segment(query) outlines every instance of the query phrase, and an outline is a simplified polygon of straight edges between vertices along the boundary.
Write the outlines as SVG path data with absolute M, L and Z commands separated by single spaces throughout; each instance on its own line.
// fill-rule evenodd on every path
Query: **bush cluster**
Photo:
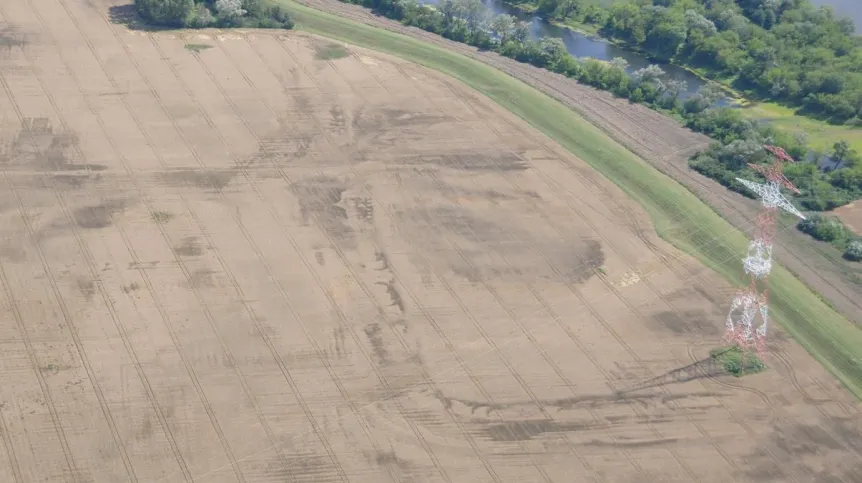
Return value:
M 845 258 L 852 261 L 862 261 L 862 240 L 857 240 L 850 242 L 845 250 L 844 255 Z
M 839 249 L 844 250 L 844 257 L 849 260 L 854 261 L 862 261 L 862 240 L 858 237 L 850 230 L 837 218 L 818 214 L 812 214 L 805 220 L 799 221 L 797 228 L 818 240 L 829 243 Z
M 714 349 L 710 351 L 710 356 L 714 359 L 729 373 L 737 377 L 759 373 L 764 371 L 766 367 L 756 354 L 750 351 L 742 349 L 737 345 Z
M 252 28 L 272 28 L 291 29 L 294 24 L 287 12 L 278 6 L 266 6 L 262 0 L 135 0 L 135 6 L 142 19 L 153 25 L 175 28 L 239 27 Z

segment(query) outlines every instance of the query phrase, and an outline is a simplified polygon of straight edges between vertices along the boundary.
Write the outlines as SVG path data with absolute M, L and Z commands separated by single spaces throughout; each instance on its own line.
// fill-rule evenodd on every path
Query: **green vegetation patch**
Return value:
M 737 377 L 759 373 L 766 370 L 766 366 L 754 352 L 743 349 L 736 345 L 718 348 L 710 350 L 710 356 L 729 373 Z
M 135 9 L 142 20 L 149 25 L 167 28 L 206 28 L 211 27 L 228 28 L 232 27 L 289 29 L 293 27 L 293 22 L 285 11 L 277 6 L 266 5 L 265 0 L 134 0 Z
M 390 54 L 441 72 L 461 81 L 514 113 L 600 172 L 645 208 L 652 218 L 658 234 L 680 249 L 692 255 L 733 283 L 738 283 L 740 254 L 745 252 L 748 239 L 681 185 L 659 172 L 562 104 L 502 72 L 472 59 L 405 36 L 359 24 L 284 0 L 278 0 L 303 30 Z M 783 267 L 775 267 L 771 277 L 771 314 L 779 324 L 856 395 L 862 398 L 862 332 L 825 303 Z
M 174 218 L 174 214 L 164 211 L 157 211 L 159 210 L 151 212 L 151 218 L 154 222 L 159 224 L 163 224 L 168 222 Z
M 330 42 L 324 44 L 315 46 L 316 50 L 315 58 L 318 60 L 328 61 L 343 58 L 349 55 L 351 53 L 345 47 L 339 44 Z
M 184 45 L 185 49 L 195 53 L 199 53 L 203 51 L 207 50 L 213 47 L 213 45 L 192 43 L 188 43 Z

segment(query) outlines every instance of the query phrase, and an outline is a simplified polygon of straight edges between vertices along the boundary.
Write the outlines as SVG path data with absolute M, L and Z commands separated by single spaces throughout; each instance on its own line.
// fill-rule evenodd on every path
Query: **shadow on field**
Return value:
M 655 377 L 635 384 L 617 392 L 621 395 L 641 390 L 673 384 L 683 383 L 695 380 L 714 377 L 731 374 L 731 371 L 717 358 L 713 356 L 709 356 L 705 358 L 688 365 L 670 371 L 661 375 Z

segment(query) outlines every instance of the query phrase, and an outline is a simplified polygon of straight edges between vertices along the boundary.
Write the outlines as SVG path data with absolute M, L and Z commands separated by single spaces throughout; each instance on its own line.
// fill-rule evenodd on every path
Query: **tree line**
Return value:
M 174 28 L 201 28 L 214 27 L 225 28 L 234 27 L 257 28 L 272 28 L 291 29 L 294 24 L 287 12 L 277 5 L 267 5 L 264 0 L 135 0 L 136 10 L 143 20 L 152 25 Z
M 598 27 L 599 33 L 660 60 L 696 68 L 714 79 L 727 82 L 759 99 L 775 101 L 796 108 L 803 114 L 837 123 L 848 122 L 862 126 L 862 39 L 853 35 L 854 27 L 850 18 L 836 18 L 831 9 L 814 7 L 806 0 L 630 0 L 604 9 L 587 0 L 505 0 L 510 4 L 531 6 L 546 17 L 567 23 L 588 24 Z

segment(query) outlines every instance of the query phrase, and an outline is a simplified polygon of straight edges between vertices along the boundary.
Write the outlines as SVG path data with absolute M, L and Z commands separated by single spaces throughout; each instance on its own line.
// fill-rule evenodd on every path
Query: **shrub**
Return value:
M 819 240 L 831 243 L 839 248 L 843 248 L 853 239 L 853 233 L 836 218 L 824 216 L 819 214 L 813 214 L 806 219 L 799 222 L 797 228 L 802 231 Z
M 755 353 L 741 349 L 737 344 L 732 346 L 719 348 L 711 350 L 709 355 L 729 373 L 737 377 L 763 372 L 766 368 L 762 361 L 759 359 Z
M 849 243 L 844 253 L 844 257 L 848 260 L 855 261 L 862 261 L 862 240 L 856 240 Z
M 146 21 L 153 24 L 170 27 L 183 27 L 192 10 L 195 5 L 193 0 L 135 0 L 135 6 L 140 16 Z
M 215 24 L 216 20 L 215 16 L 212 13 L 203 3 L 199 4 L 196 4 L 186 18 L 185 22 L 185 26 L 191 28 L 205 28 Z

